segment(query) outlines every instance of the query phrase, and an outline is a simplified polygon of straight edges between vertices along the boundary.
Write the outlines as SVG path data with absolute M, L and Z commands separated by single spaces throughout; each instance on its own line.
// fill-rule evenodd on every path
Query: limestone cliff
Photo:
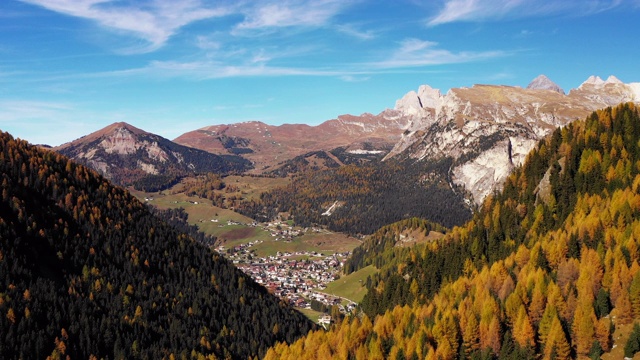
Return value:
M 491 192 L 498 189 L 513 168 L 523 163 L 526 155 L 537 142 L 558 126 L 563 126 L 574 120 L 584 118 L 594 110 L 631 101 L 640 102 L 640 83 L 625 84 L 612 75 L 605 81 L 594 75 L 567 95 L 546 77 L 537 77 L 527 89 L 510 86 L 476 85 L 470 88 L 451 89 L 444 96 L 437 90 L 425 85 L 420 87 L 418 92 L 412 91 L 396 102 L 395 110 L 410 119 L 408 127 L 398 142 L 385 159 L 396 158 L 421 160 L 436 160 L 448 157 L 453 160 L 449 173 L 450 180 L 457 185 L 464 186 L 478 205 Z

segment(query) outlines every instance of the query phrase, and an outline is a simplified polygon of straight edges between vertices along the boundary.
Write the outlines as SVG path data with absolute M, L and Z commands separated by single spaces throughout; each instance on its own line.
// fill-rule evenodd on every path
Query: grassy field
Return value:
M 280 186 L 285 186 L 290 182 L 290 178 L 271 178 L 261 177 L 239 176 L 229 176 L 224 178 L 224 182 L 229 185 L 233 185 L 238 187 L 243 197 L 248 200 L 257 199 L 262 193 Z
M 161 209 L 178 208 L 184 208 L 189 215 L 188 222 L 199 227 L 199 229 L 205 233 L 222 238 L 228 238 L 232 240 L 236 240 L 237 225 L 227 225 L 228 221 L 236 222 L 244 224 L 253 223 L 252 219 L 230 210 L 213 206 L 209 200 L 187 196 L 183 193 L 173 194 L 169 191 L 150 193 L 141 192 L 129 189 L 132 194 L 142 201 L 155 206 Z M 256 234 L 249 234 L 247 242 L 255 238 L 267 238 L 256 231 Z
M 360 244 L 360 240 L 343 234 L 324 231 L 317 233 L 312 231 L 290 241 L 278 240 L 268 231 L 259 226 L 255 227 L 244 225 L 253 223 L 253 219 L 246 217 L 231 210 L 213 206 L 210 201 L 196 197 L 191 197 L 179 192 L 183 185 L 179 184 L 171 189 L 161 192 L 147 193 L 129 189 L 131 193 L 139 199 L 161 209 L 176 208 L 184 208 L 189 215 L 188 222 L 197 226 L 203 232 L 217 237 L 224 246 L 228 248 L 258 240 L 263 242 L 253 247 L 258 256 L 264 257 L 274 255 L 278 252 L 314 251 L 325 254 L 350 251 Z M 224 179 L 226 182 L 239 187 L 244 197 L 249 198 L 258 196 L 263 192 L 274 187 L 286 184 L 290 180 L 279 178 L 265 178 L 242 176 L 231 176 Z M 228 224 L 229 221 L 240 224 Z
M 318 323 L 319 317 L 324 314 L 322 313 L 314 310 L 308 309 L 297 309 L 311 320 L 316 323 Z
M 289 241 L 280 240 L 275 241 L 274 237 L 269 236 L 269 239 L 253 247 L 259 256 L 266 256 L 275 255 L 278 251 L 283 252 L 314 251 L 327 255 L 339 252 L 343 252 L 350 251 L 361 243 L 358 239 L 339 233 L 330 233 L 326 234 L 306 234 Z
M 346 298 L 358 303 L 362 300 L 366 293 L 366 281 L 367 277 L 374 274 L 378 271 L 375 267 L 371 265 L 349 275 L 343 276 L 339 279 L 329 283 L 326 289 L 321 292 Z

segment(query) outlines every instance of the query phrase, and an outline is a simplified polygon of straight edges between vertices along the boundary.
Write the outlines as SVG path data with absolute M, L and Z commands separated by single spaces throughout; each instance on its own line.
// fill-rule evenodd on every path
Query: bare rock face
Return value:
M 513 168 L 522 164 L 527 154 L 537 142 L 555 129 L 577 119 L 582 119 L 595 110 L 629 101 L 640 102 L 640 83 L 625 84 L 612 76 L 605 81 L 596 76 L 591 77 L 578 88 L 570 91 L 568 95 L 546 77 L 540 76 L 533 81 L 527 89 L 509 86 L 477 85 L 470 88 L 455 88 L 443 95 L 438 91 L 427 86 L 421 86 L 418 92 L 412 91 L 396 102 L 395 110 L 410 118 L 410 122 L 401 139 L 385 158 L 413 159 L 419 161 L 437 160 L 445 158 L 453 159 L 449 173 L 450 179 L 454 184 L 465 188 L 472 196 L 474 202 L 480 205 L 486 196 L 499 188 Z
M 545 75 L 540 75 L 534 79 L 527 87 L 527 89 L 534 90 L 548 90 L 557 92 L 563 94 L 565 94 L 564 90 L 552 81 Z

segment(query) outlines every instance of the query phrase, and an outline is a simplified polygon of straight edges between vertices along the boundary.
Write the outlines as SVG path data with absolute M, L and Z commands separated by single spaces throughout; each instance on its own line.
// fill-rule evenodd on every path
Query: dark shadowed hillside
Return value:
M 2 199 L 0 209 L 0 358 L 69 358 L 152 359 L 206 355 L 218 358 L 258 358 L 276 341 L 293 341 L 313 327 L 306 318 L 267 292 L 217 254 L 153 215 L 147 208 L 122 188 L 116 187 L 93 171 L 51 151 L 36 148 L 0 132 L 0 166 Z
M 421 166 L 393 161 L 360 165 L 348 165 L 327 169 L 300 173 L 286 187 L 275 189 L 263 194 L 260 200 L 241 204 L 238 211 L 258 219 L 271 219 L 280 212 L 289 214 L 299 226 L 324 225 L 332 230 L 356 234 L 371 234 L 382 226 L 413 217 L 421 217 L 448 227 L 462 224 L 470 218 L 471 212 L 464 200 L 464 190 L 451 185 L 441 173 L 449 166 L 446 162 L 430 163 Z

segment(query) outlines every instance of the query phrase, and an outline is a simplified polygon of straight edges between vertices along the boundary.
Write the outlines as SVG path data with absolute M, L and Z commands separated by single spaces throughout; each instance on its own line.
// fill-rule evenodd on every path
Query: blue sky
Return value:
M 0 129 L 32 142 L 60 145 L 120 120 L 171 139 L 191 130 L 209 125 L 257 120 L 270 124 L 295 123 L 318 124 L 342 114 L 378 113 L 395 105 L 395 100 L 425 83 L 441 90 L 482 83 L 526 86 L 536 75 L 545 74 L 566 90 L 577 87 L 592 74 L 605 78 L 613 73 L 624 82 L 640 82 L 640 0 L 295 0 L 212 1 L 201 0 L 1 0 L 0 5 Z

